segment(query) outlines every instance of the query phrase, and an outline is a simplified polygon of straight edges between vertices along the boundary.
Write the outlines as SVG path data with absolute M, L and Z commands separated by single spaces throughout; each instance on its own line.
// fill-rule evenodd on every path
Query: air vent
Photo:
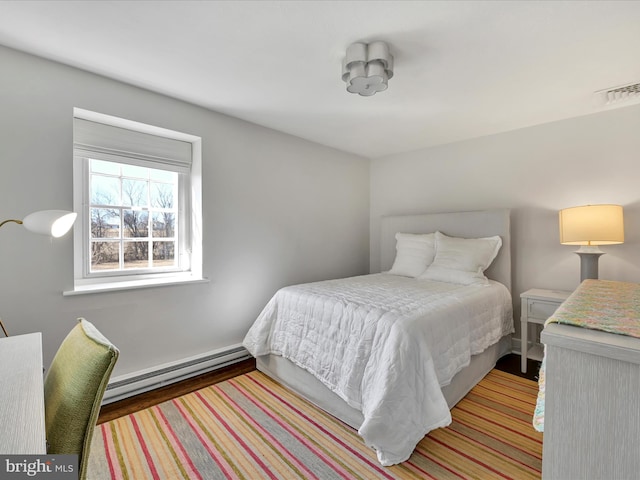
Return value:
M 629 84 L 611 88 L 595 92 L 601 102 L 605 105 L 621 104 L 631 102 L 635 103 L 640 100 L 640 83 L 632 83 L 634 84 Z

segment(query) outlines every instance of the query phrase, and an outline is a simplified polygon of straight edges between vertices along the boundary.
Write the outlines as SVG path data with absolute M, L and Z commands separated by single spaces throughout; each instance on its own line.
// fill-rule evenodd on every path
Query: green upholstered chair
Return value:
M 81 318 L 62 343 L 53 360 L 44 382 L 46 436 L 48 445 L 48 454 L 79 454 L 78 464 L 79 478 L 85 479 L 90 447 L 103 396 L 120 351 L 113 345 L 89 322 Z

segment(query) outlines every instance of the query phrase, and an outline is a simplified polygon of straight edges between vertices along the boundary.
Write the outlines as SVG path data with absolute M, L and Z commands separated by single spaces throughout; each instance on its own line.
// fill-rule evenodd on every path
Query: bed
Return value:
M 487 211 L 388 216 L 381 218 L 380 251 L 381 273 L 286 287 L 278 291 L 265 307 L 242 343 L 256 357 L 258 369 L 356 429 L 367 444 L 376 450 L 379 462 L 386 467 L 406 460 L 422 437 L 431 430 L 451 423 L 450 409 L 495 366 L 497 359 L 511 350 L 510 334 L 514 331 L 511 299 L 510 218 L 508 209 Z M 448 265 L 460 245 L 466 248 L 470 238 L 488 252 L 495 250 L 488 268 L 467 282 L 449 281 L 453 272 L 435 268 Z M 434 242 L 429 271 L 418 275 L 405 270 L 416 265 L 416 260 L 400 265 L 401 241 Z

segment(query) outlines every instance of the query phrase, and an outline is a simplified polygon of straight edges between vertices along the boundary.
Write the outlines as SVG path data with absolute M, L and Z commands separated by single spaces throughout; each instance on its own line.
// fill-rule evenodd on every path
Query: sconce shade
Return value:
M 624 231 L 623 210 L 622 206 L 605 204 L 606 205 L 591 205 L 575 207 L 564 209 L 559 212 L 560 243 L 567 245 L 586 245 L 590 246 L 619 244 L 624 243 Z
M 61 210 L 45 210 L 32 213 L 26 216 L 22 221 L 23 226 L 31 232 L 50 236 L 57 238 L 62 236 L 70 230 L 77 216 L 78 213 Z

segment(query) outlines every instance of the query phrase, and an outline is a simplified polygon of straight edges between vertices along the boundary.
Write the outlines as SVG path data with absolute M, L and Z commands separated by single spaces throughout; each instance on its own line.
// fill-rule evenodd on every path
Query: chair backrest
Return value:
M 81 318 L 61 344 L 46 375 L 44 384 L 45 406 L 45 422 L 48 447 L 48 454 L 79 454 L 78 470 L 80 479 L 85 478 L 91 441 L 105 390 L 120 351 L 112 344 L 89 322 Z

